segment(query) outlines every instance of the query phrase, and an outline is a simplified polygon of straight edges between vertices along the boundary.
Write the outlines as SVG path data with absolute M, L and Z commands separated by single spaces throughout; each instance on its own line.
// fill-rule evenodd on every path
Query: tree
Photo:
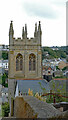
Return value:
M 6 82 L 5 84 L 6 78 L 8 78 L 7 74 L 5 72 L 2 77 L 2 85 L 6 87 Z
M 40 86 L 43 91 L 43 93 L 44 95 L 42 96 L 46 96 L 46 102 L 51 103 L 55 102 L 54 101 L 54 97 L 56 101 L 57 102 L 63 102 L 64 101 L 65 103 L 66 99 L 67 98 L 61 96 L 66 96 L 65 93 L 66 89 L 64 88 L 66 88 L 66 84 L 65 83 L 62 85 L 59 84 L 59 82 L 56 82 L 52 80 L 50 84 L 50 89 L 51 87 L 50 92 L 51 93 L 47 93 L 45 88 L 42 86 L 40 82 L 39 81 Z M 47 94 L 48 94 L 48 95 L 47 96 Z
M 67 68 L 67 66 L 63 68 L 62 71 L 66 70 Z
M 52 50 L 52 48 L 48 47 L 42 47 L 42 58 L 43 60 L 46 56 L 45 55 L 46 50 L 47 51 L 49 55 L 48 57 L 49 59 L 54 58 L 66 58 L 66 53 L 65 48 L 63 51 L 61 48 L 58 50 Z
M 6 51 L 2 51 L 2 57 L 4 60 L 8 59 L 8 52 Z
M 2 111 L 3 117 L 8 117 L 9 111 L 10 113 L 9 103 L 5 102 L 7 103 L 2 104 Z

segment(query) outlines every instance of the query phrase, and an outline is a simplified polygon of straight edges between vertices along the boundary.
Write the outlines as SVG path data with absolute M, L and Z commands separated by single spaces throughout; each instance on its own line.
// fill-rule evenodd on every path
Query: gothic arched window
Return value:
M 22 71 L 23 67 L 23 58 L 21 54 L 19 53 L 16 58 L 16 71 Z
M 36 69 L 36 57 L 32 52 L 29 56 L 29 71 L 35 71 Z

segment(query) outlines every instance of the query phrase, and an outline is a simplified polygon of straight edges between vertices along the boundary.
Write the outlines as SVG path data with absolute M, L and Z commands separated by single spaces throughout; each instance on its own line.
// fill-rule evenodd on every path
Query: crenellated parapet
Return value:
M 25 27 L 22 28 L 22 38 L 20 38 L 20 37 L 16 39 L 15 37 L 14 39 L 14 32 L 13 27 L 13 23 L 11 20 L 9 31 L 9 45 L 17 45 L 15 44 L 19 45 L 20 44 L 25 45 L 23 44 L 30 45 L 40 45 L 41 47 L 41 32 L 42 34 L 41 29 L 41 25 L 39 20 L 39 24 L 37 28 L 37 23 L 35 23 L 35 27 L 34 36 L 33 38 L 28 38 L 27 35 L 27 26 L 25 23 Z

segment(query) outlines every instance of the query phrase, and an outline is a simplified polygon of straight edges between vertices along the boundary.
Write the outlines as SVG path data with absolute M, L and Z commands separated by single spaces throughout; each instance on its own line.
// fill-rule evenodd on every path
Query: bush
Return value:
M 4 60 L 8 59 L 8 52 L 6 51 L 2 51 L 2 57 Z
M 62 71 L 67 70 L 67 67 L 64 67 L 62 70 Z
M 9 84 L 5 83 L 7 77 L 8 78 L 7 74 L 5 72 L 2 77 L 2 84 L 4 87 L 8 87 L 8 85 Z
M 7 103 L 2 104 L 2 116 L 4 117 L 8 117 L 10 111 L 9 104 L 10 103 L 5 102 Z
M 60 70 L 58 66 L 56 66 L 56 70 Z

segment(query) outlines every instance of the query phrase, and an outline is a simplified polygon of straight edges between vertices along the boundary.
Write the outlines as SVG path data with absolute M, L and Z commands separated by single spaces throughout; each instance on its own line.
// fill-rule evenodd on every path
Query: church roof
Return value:
M 45 92 L 45 90 L 41 90 L 45 88 L 47 92 L 48 90 L 49 92 L 49 84 L 47 84 L 46 80 L 17 80 L 18 87 L 18 91 L 20 91 L 22 93 L 28 93 L 29 87 L 31 91 L 32 89 L 34 94 L 35 93 L 37 93 L 35 92 L 41 93 Z

